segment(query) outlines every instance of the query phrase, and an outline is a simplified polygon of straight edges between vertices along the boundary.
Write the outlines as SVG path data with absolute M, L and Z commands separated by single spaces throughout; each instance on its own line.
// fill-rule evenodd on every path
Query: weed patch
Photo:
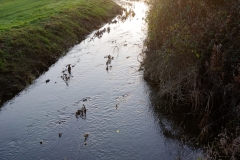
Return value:
M 229 1 L 217 0 L 219 1 L 205 0 L 196 1 L 188 0 L 181 0 L 177 1 L 169 0 L 152 0 L 150 13 L 148 17 L 149 25 L 149 29 L 148 38 L 146 42 L 148 47 L 145 55 L 144 64 L 145 69 L 144 74 L 145 78 L 157 84 L 159 91 L 159 95 L 168 99 L 174 110 L 184 110 L 188 114 L 196 118 L 195 122 L 200 130 L 199 137 L 203 141 L 207 141 L 213 139 L 218 133 L 222 133 L 224 128 L 230 133 L 236 133 L 236 129 L 239 125 L 239 112 L 240 98 L 239 94 L 240 80 L 240 58 L 239 54 L 240 48 L 238 44 L 240 35 L 239 28 L 240 5 L 238 1 Z M 228 151 L 228 156 L 236 156 L 235 152 Z M 235 140 L 240 134 L 234 134 L 231 139 Z

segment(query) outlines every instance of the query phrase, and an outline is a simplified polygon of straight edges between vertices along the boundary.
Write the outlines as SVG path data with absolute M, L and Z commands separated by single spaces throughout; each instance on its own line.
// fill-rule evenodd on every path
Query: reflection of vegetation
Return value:
M 75 0 L 57 1 L 53 0 L 45 1 L 16 0 L 14 1 L 7 1 L 1 2 L 0 11 L 0 27 L 2 32 L 0 32 L 0 99 L 4 96 L 12 96 L 17 92 L 21 91 L 25 86 L 32 82 L 33 79 L 38 76 L 57 60 L 59 56 L 60 56 L 72 46 L 85 38 L 88 33 L 99 26 L 102 23 L 106 22 L 117 14 L 121 12 L 121 8 L 110 0 L 87 0 L 89 1 Z M 10 18 L 13 23 L 7 23 Z
M 198 139 L 198 128 L 191 122 L 195 121 L 193 116 L 192 119 L 186 118 L 187 117 L 186 113 L 179 111 L 178 112 L 172 108 L 171 109 L 173 110 L 169 110 L 169 105 L 166 100 L 162 99 L 157 93 L 158 92 L 155 85 L 152 85 L 148 82 L 151 92 L 149 95 L 149 98 L 151 102 L 151 108 L 154 112 L 155 118 L 155 120 L 160 128 L 160 133 L 165 136 L 167 140 L 177 141 L 176 145 L 180 147 L 180 149 L 182 145 L 182 149 L 180 154 L 178 155 L 179 159 L 186 159 L 186 157 L 184 156 L 188 156 L 187 160 L 188 159 L 196 159 L 193 157 L 203 157 L 201 149 L 202 145 L 200 139 Z M 186 155 L 184 154 L 186 147 L 183 146 L 186 146 L 190 148 L 191 148 L 191 152 L 196 151 L 196 152 Z
M 239 124 L 240 116 L 240 98 L 239 94 L 240 88 L 240 55 L 239 53 L 240 47 L 238 43 L 240 39 L 240 28 L 239 21 L 240 14 L 239 10 L 240 6 L 237 0 L 228 1 L 220 0 L 215 1 L 211 0 L 202 0 L 198 1 L 186 0 L 151 0 L 151 10 L 148 17 L 149 23 L 149 31 L 147 43 L 148 48 L 144 62 L 145 68 L 144 74 L 145 78 L 157 83 L 159 88 L 159 94 L 168 98 L 175 108 L 170 110 L 180 109 L 192 116 L 195 117 L 194 123 L 201 129 L 199 138 L 203 140 L 215 137 L 217 133 L 222 132 L 225 127 L 228 135 L 232 134 L 228 144 L 232 144 L 232 140 L 238 137 L 239 133 L 235 131 Z M 226 154 L 232 155 L 230 151 Z
M 197 137 L 198 129 L 198 128 L 191 122 L 195 120 L 193 116 L 190 122 L 189 119 L 185 119 L 186 115 L 184 112 L 177 111 L 173 108 L 169 109 L 169 105 L 166 100 L 163 99 L 157 95 L 157 93 L 156 86 L 150 84 L 151 89 L 151 93 L 149 97 L 151 101 L 151 105 L 158 119 L 158 123 L 161 129 L 162 134 L 166 136 L 165 137 L 179 140 L 183 143 L 193 146 L 196 144 L 192 143 L 198 141 Z M 198 145 L 194 146 L 197 147 L 197 146 Z

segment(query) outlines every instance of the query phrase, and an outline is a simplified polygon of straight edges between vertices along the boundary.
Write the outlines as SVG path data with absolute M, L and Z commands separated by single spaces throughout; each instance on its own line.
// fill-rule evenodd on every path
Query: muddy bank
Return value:
M 121 7 L 110 0 L 103 0 L 97 1 L 93 0 L 89 1 L 89 5 L 76 7 L 75 8 L 66 10 L 39 23 L 26 26 L 21 28 L 13 29 L 0 33 L 0 102 L 2 105 L 5 101 L 14 96 L 21 91 L 43 73 L 48 70 L 49 67 L 68 51 L 69 48 L 85 39 L 85 36 L 105 23 L 111 20 L 111 19 L 122 11 Z

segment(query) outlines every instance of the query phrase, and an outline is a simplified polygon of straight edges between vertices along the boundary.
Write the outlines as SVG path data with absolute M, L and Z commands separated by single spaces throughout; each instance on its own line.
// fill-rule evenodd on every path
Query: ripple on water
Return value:
M 110 33 L 106 32 L 99 38 L 95 36 L 96 31 L 89 35 L 87 39 L 81 43 L 73 47 L 67 55 L 61 59 L 44 74 L 36 80 L 34 84 L 7 103 L 0 112 L 0 129 L 1 133 L 0 146 L 0 154 L 2 159 L 113 159 L 159 159 L 160 156 L 162 160 L 174 159 L 178 156 L 189 159 L 201 151 L 193 149 L 187 146 L 183 146 L 177 139 L 166 137 L 163 133 L 161 125 L 168 125 L 169 119 L 160 118 L 157 112 L 153 109 L 151 100 L 149 97 L 150 90 L 143 80 L 142 73 L 138 71 L 140 64 L 138 55 L 142 53 L 143 43 L 146 35 L 147 27 L 143 18 L 147 10 L 147 6 L 142 2 L 133 2 L 119 1 L 129 10 L 134 10 L 135 16 L 126 18 L 122 17 L 116 18 L 117 23 L 109 23 L 98 30 L 102 31 L 106 28 L 110 27 Z M 84 104 L 87 109 L 85 118 L 75 115 L 77 110 L 81 110 Z M 67 72 L 68 80 L 62 78 L 68 64 L 71 64 L 71 75 Z M 107 58 L 103 58 L 109 55 L 114 58 L 110 64 L 106 64 Z M 87 138 L 83 137 L 86 133 L 90 134 Z M 107 65 L 112 67 L 106 70 Z M 47 78 L 51 81 L 46 83 Z

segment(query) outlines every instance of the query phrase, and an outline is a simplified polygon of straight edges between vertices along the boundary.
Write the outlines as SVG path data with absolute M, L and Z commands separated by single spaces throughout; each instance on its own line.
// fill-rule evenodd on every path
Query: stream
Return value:
M 148 4 L 140 1 L 125 1 L 121 0 L 116 2 L 126 9 L 125 14 L 118 16 L 114 19 L 89 35 L 84 41 L 70 49 L 68 53 L 52 66 L 30 86 L 12 99 L 4 104 L 0 111 L 0 160 L 48 160 L 59 159 L 72 160 L 76 159 L 91 160 L 99 159 L 102 160 L 112 160 L 116 159 L 123 160 L 164 160 L 197 159 L 203 156 L 203 150 L 188 145 L 175 138 L 171 138 L 165 135 L 160 124 L 164 124 L 166 127 L 171 128 L 171 121 L 153 109 L 152 92 L 150 88 L 143 78 L 143 71 L 139 70 L 142 59 L 141 54 L 144 49 L 144 42 L 147 32 L 146 16 L 148 9 Z M 84 105 L 87 111 L 82 110 Z M 67 70 L 70 64 L 71 70 Z

